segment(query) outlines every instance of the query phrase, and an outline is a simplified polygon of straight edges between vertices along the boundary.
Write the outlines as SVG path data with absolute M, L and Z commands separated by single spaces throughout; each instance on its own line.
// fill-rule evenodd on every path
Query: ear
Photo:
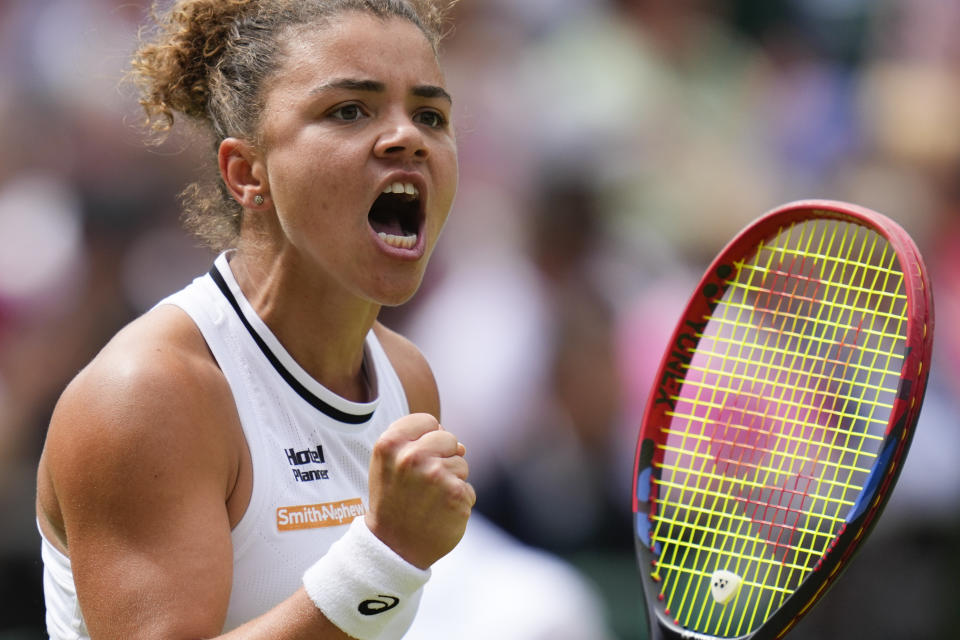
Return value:
M 265 166 L 259 154 L 248 141 L 237 138 L 226 138 L 220 143 L 218 151 L 218 163 L 221 176 L 228 190 L 236 201 L 245 209 L 260 210 L 264 208 L 269 197 L 269 186 L 266 179 Z M 258 202 L 254 199 L 260 195 L 263 199 Z

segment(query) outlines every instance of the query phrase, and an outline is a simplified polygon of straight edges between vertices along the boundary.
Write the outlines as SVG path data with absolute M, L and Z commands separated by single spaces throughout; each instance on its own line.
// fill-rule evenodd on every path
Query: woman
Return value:
M 398 305 L 414 295 L 452 203 L 457 183 L 456 146 L 450 122 L 451 104 L 435 54 L 443 12 L 417 0 L 179 0 L 160 18 L 156 38 L 139 49 L 133 67 L 143 89 L 142 102 L 158 129 L 172 125 L 175 111 L 205 126 L 215 141 L 218 181 L 192 187 L 188 215 L 207 240 L 223 250 L 209 273 L 123 329 L 67 387 L 54 412 L 38 474 L 38 522 L 43 538 L 48 629 L 53 638 L 399 638 L 412 619 L 430 565 L 457 545 L 475 500 L 461 443 L 439 425 L 439 398 L 431 372 L 414 345 L 375 322 L 381 305 Z

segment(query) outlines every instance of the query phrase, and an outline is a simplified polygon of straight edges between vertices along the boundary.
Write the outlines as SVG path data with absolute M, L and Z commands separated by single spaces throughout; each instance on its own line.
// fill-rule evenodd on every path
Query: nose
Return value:
M 387 158 L 412 159 L 422 160 L 428 158 L 429 152 L 423 133 L 415 122 L 408 115 L 404 114 L 388 120 L 377 140 L 374 151 L 378 157 Z

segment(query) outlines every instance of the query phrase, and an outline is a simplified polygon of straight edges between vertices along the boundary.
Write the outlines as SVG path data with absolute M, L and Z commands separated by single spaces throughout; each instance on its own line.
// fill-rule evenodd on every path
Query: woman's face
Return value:
M 280 251 L 328 284 L 376 304 L 399 305 L 415 293 L 453 201 L 458 180 L 456 142 L 450 122 L 451 104 L 433 48 L 417 26 L 401 18 L 380 19 L 367 13 L 348 12 L 319 28 L 297 30 L 286 45 L 287 55 L 276 76 L 267 87 L 261 130 L 261 158 L 252 169 L 262 181 L 276 212 Z

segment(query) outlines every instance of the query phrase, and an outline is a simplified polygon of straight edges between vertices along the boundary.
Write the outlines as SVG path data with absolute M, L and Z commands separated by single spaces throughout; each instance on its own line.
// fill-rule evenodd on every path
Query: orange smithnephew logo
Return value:
M 279 531 L 286 531 L 327 527 L 350 523 L 355 517 L 365 514 L 365 509 L 360 498 L 355 498 L 350 500 L 318 504 L 281 507 L 277 509 L 277 527 Z

